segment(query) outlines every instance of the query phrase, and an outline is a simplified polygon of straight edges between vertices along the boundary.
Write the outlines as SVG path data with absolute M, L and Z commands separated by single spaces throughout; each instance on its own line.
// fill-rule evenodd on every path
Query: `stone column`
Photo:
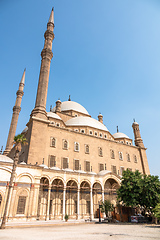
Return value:
M 11 218 L 9 217 L 14 217 L 15 213 L 16 215 L 15 203 L 16 197 L 17 187 L 17 183 L 14 183 L 14 185 L 11 195 L 12 196 L 10 200 L 11 201 L 9 205 L 10 207 L 8 213 L 8 217 Z
M 102 202 L 104 202 L 104 190 L 102 190 Z M 102 216 L 103 214 L 103 219 L 105 217 L 105 213 L 103 211 Z
M 65 208 L 65 204 L 66 192 L 66 187 L 64 187 L 63 192 L 63 221 L 64 219 L 66 211 L 65 213 L 66 210 Z
M 91 186 L 90 193 L 90 218 L 92 221 L 94 216 L 93 215 L 93 199 L 92 188 Z
M 29 200 L 28 205 L 28 217 L 32 217 L 33 202 L 34 200 L 34 186 L 35 185 L 31 184 L 30 191 L 29 199 L 28 202 Z
M 49 220 L 50 208 L 50 198 L 51 190 L 51 186 L 49 186 L 48 189 L 48 195 L 47 208 L 46 219 L 44 220 Z
M 77 219 L 80 219 L 80 210 L 79 212 L 80 208 L 80 190 L 78 187 L 77 192 Z

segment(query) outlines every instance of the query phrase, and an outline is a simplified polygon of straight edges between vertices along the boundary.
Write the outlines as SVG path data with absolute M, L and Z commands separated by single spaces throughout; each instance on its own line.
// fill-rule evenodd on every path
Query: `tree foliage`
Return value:
M 106 201 L 102 202 L 102 211 L 105 212 L 106 216 L 107 217 L 108 217 L 108 213 L 109 211 L 113 211 L 114 210 L 114 206 L 113 205 L 109 200 L 104 200 Z
M 142 174 L 138 171 L 132 172 L 127 169 L 126 171 L 123 171 L 123 173 L 121 185 L 119 189 L 117 191 L 118 196 L 118 200 L 123 201 L 123 202 L 126 206 L 130 206 L 133 207 L 138 205 L 139 203 L 140 196 L 141 190 L 141 184 Z
M 153 210 L 154 213 L 156 218 L 160 220 L 160 204 L 159 202 Z
M 160 182 L 157 176 L 146 175 L 142 175 L 138 170 L 134 172 L 132 172 L 128 170 L 127 170 L 123 172 L 121 186 L 117 191 L 118 196 L 118 200 L 123 202 L 124 205 L 133 207 L 140 206 L 144 208 L 146 210 L 152 210 L 160 201 Z
M 16 151 L 20 151 L 19 152 L 21 151 L 21 146 L 24 145 L 28 144 L 27 141 L 27 140 L 24 136 L 23 134 L 18 134 L 20 135 L 16 135 L 14 138 L 14 142 L 13 142 L 15 145 Z

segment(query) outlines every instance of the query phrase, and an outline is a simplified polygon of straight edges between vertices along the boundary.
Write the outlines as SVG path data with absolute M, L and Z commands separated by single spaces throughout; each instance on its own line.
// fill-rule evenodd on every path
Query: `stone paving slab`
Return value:
M 73 240 L 82 240 L 80 239 L 89 240 L 160 240 L 160 225 L 135 224 L 125 224 L 119 223 L 115 224 L 111 223 L 107 224 L 91 224 L 87 223 L 85 224 L 66 225 L 60 226 L 55 226 L 57 225 L 51 226 L 41 227 L 41 226 L 34 228 L 18 228 L 6 229 L 0 230 L 0 240 L 26 240 L 30 239 L 35 240 Z

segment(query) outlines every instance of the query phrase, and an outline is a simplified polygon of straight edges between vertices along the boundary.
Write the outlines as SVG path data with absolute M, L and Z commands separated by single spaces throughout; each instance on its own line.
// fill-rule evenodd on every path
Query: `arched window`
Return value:
M 85 153 L 88 154 L 89 154 L 89 145 L 85 145 Z
M 119 152 L 119 160 L 123 160 L 123 157 L 122 152 Z
M 115 159 L 115 155 L 114 150 L 111 149 L 111 158 L 114 159 Z
M 99 156 L 101 156 L 102 158 L 103 154 L 101 146 L 99 149 Z
M 67 150 L 68 148 L 68 141 L 67 140 L 63 140 L 63 149 Z
M 56 139 L 55 138 L 51 138 L 51 147 L 56 147 Z
M 77 142 L 75 142 L 74 150 L 78 152 L 79 152 L 79 143 Z
M 127 161 L 130 162 L 130 156 L 127 152 Z
M 137 163 L 137 157 L 138 156 L 134 155 L 134 162 Z

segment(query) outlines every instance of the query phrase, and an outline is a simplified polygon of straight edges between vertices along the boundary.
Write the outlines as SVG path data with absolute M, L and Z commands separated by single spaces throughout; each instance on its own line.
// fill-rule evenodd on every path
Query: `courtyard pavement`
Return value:
M 71 222 L 71 221 L 67 223 L 63 223 L 63 225 L 56 224 L 52 225 L 45 225 L 41 226 L 41 224 L 34 227 L 30 226 L 26 227 L 20 226 L 20 228 L 9 228 L 0 230 L 0 240 L 29 240 L 27 239 L 36 240 L 66 240 L 78 240 L 82 239 L 87 240 L 128 240 L 160 240 L 160 225 L 156 225 L 123 223 L 119 223 L 113 224 L 114 223 L 99 224 L 95 223 L 91 224 L 89 223 Z

